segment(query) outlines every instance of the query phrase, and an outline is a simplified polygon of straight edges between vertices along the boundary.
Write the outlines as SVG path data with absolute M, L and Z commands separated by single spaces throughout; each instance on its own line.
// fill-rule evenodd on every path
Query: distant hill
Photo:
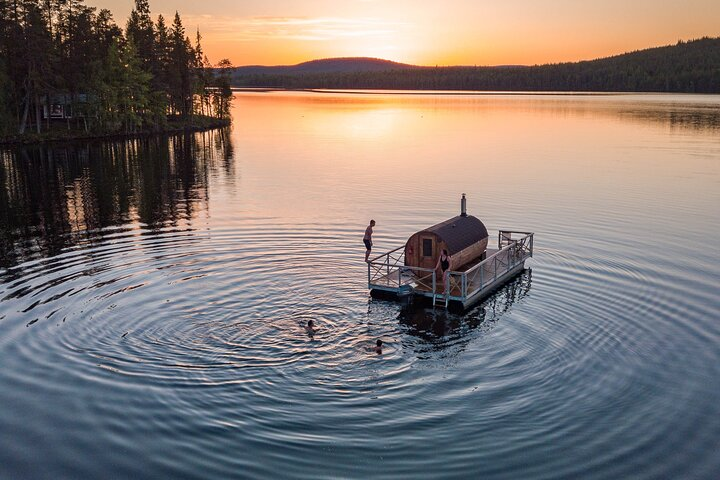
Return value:
M 233 69 L 233 77 L 241 77 L 251 75 L 291 75 L 304 74 L 327 73 L 370 72 L 410 68 L 418 68 L 414 66 L 382 59 L 366 57 L 344 57 L 342 58 L 336 58 L 313 60 L 295 65 L 285 66 L 263 66 L 257 65 L 237 67 Z
M 233 70 L 232 86 L 241 87 L 367 89 L 446 90 L 531 91 L 588 91 L 655 92 L 720 93 L 720 38 L 703 38 L 674 45 L 647 49 L 589 61 L 532 66 L 456 67 L 423 67 L 367 58 L 345 58 L 318 60 L 288 67 L 240 67 Z

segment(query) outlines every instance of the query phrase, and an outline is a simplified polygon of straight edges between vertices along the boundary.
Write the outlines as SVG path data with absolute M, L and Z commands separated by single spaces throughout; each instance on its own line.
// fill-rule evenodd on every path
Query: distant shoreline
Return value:
M 576 95 L 623 92 L 644 93 L 720 93 L 720 38 L 705 37 L 696 40 L 631 52 L 615 56 L 585 61 L 527 66 L 456 66 L 432 67 L 395 64 L 384 60 L 364 58 L 342 58 L 317 60 L 292 66 L 265 67 L 261 66 L 235 67 L 226 72 L 231 87 L 305 89 L 315 91 L 327 89 L 349 91 L 366 90 L 388 90 L 446 92 L 491 92 L 482 95 L 499 95 L 508 92 L 539 92 L 536 94 L 572 94 Z
M 411 95 L 424 96 L 433 95 L 456 96 L 618 96 L 641 95 L 718 95 L 709 93 L 660 92 L 649 91 L 645 92 L 616 92 L 568 91 L 490 91 L 468 90 L 423 90 L 393 89 L 349 89 L 305 88 L 283 88 L 261 87 L 233 87 L 232 92 L 237 93 L 257 93 L 290 92 L 345 94 L 370 95 Z
M 181 125 L 170 125 L 166 128 L 125 133 L 109 133 L 87 132 L 75 129 L 69 130 L 56 129 L 39 134 L 32 132 L 0 137 L 0 146 L 28 146 L 37 144 L 60 143 L 87 140 L 120 140 L 138 138 L 145 138 L 157 135 L 177 134 L 178 133 L 207 131 L 230 126 L 232 122 L 228 119 L 219 119 L 208 117 L 200 117 L 202 123 Z

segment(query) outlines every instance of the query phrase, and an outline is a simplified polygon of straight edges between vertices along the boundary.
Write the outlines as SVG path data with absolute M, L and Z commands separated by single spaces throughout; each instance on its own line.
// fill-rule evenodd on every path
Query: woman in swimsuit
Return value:
M 447 278 L 447 273 L 450 267 L 451 259 L 446 249 L 443 249 L 436 266 L 436 270 L 440 268 L 443 274 L 443 287 L 444 289 L 446 284 Z

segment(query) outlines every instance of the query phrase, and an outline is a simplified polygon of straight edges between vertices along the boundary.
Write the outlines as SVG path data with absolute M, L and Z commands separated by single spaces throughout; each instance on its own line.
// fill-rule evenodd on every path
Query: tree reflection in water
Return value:
M 165 228 L 190 227 L 189 221 L 208 206 L 208 177 L 213 169 L 222 169 L 228 177 L 233 173 L 232 163 L 233 153 L 229 130 L 222 130 L 110 142 L 88 142 L 49 146 L 32 146 L 0 151 L 0 267 L 8 268 L 30 260 L 56 255 L 67 248 L 94 243 L 111 233 L 139 228 L 155 230 Z

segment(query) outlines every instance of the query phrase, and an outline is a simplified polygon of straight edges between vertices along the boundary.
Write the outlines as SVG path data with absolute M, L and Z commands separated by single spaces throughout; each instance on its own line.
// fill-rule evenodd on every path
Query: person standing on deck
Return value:
M 436 267 L 436 270 L 441 268 L 443 276 L 443 288 L 445 288 L 447 279 L 447 273 L 450 267 L 451 258 L 446 249 L 442 249 L 442 253 L 439 257 Z
M 365 258 L 365 262 L 368 262 L 369 256 L 371 252 L 372 244 L 372 240 L 373 228 L 376 224 L 375 220 L 371 220 L 367 228 L 366 228 L 363 240 L 366 248 Z

